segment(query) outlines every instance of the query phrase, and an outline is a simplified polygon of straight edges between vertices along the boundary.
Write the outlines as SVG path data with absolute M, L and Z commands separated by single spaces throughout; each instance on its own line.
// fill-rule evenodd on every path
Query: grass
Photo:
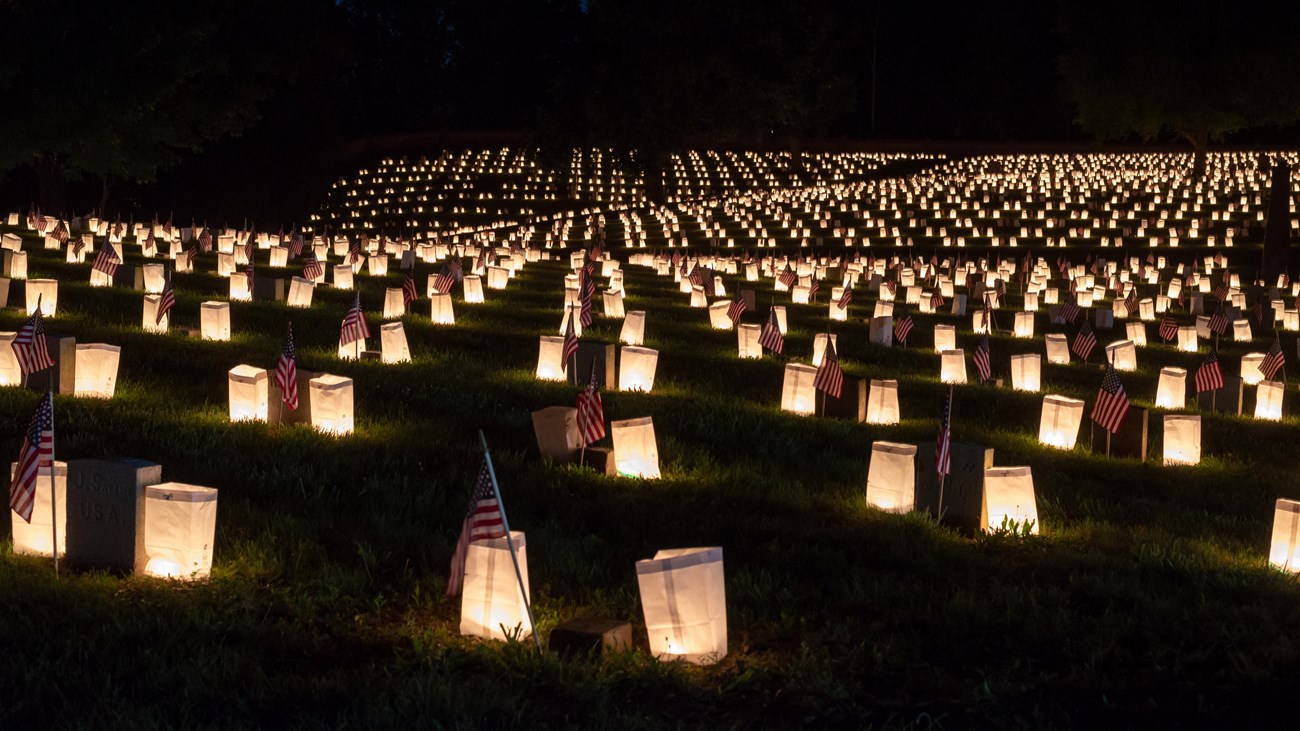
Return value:
M 1008 728 L 1197 726 L 1285 718 L 1286 694 L 1300 666 L 1300 584 L 1265 565 L 1273 500 L 1300 496 L 1288 443 L 1295 437 L 1300 403 L 1290 390 L 1282 424 L 1206 413 L 1202 466 L 1169 467 L 1042 447 L 1035 439 L 1041 395 L 971 385 L 956 388 L 954 435 L 994 447 L 997 464 L 1033 466 L 1042 535 L 1029 539 L 962 534 L 917 515 L 893 516 L 865 507 L 863 493 L 872 440 L 932 441 L 945 387 L 928 340 L 932 322 L 960 322 L 958 347 L 975 348 L 967 317 L 917 315 L 913 347 L 885 349 L 868 344 L 865 305 L 836 330 L 849 376 L 899 378 L 903 422 L 891 427 L 795 416 L 779 411 L 782 364 L 735 358 L 735 333 L 714 331 L 671 282 L 635 266 L 626 268 L 627 310 L 647 310 L 647 346 L 662 351 L 653 393 L 605 392 L 607 418 L 654 417 L 665 479 L 642 483 L 538 459 L 528 412 L 574 400 L 575 388 L 533 379 L 538 337 L 558 328 L 564 262 L 534 262 L 484 305 L 456 304 L 456 326 L 434 326 L 422 315 L 403 318 L 414 363 L 339 362 L 333 343 L 353 293 L 318 288 L 310 311 L 261 302 L 233 305 L 233 341 L 214 343 L 140 331 L 140 292 L 88 287 L 86 270 L 33 250 L 32 275 L 61 277 L 60 310 L 48 330 L 123 347 L 117 394 L 110 402 L 57 396 L 58 457 L 134 456 L 161 462 L 165 478 L 221 489 L 213 578 L 200 585 L 76 572 L 55 582 L 47 562 L 0 551 L 0 674 L 9 702 L 0 705 L 0 727 L 84 726 L 441 727 L 755 727 Z M 530 643 L 482 643 L 457 636 L 459 603 L 443 597 L 447 567 L 479 460 L 477 429 L 490 439 L 512 527 L 527 532 L 535 611 L 543 639 L 558 622 L 589 612 L 632 621 L 638 649 L 601 660 L 536 655 Z M 728 657 L 710 669 L 660 663 L 647 654 L 633 564 L 663 547 L 724 546 L 730 640 Z M 301 427 L 226 423 L 226 370 L 242 362 L 272 368 L 291 318 L 302 368 L 346 375 L 357 381 L 357 433 L 334 439 Z M 1139 351 L 1140 371 L 1122 375 L 1128 392 L 1141 405 L 1152 406 L 1159 365 L 1195 368 L 1201 357 L 1156 345 Z M 175 322 L 197 326 L 199 302 L 224 296 L 224 280 L 208 274 L 178 274 Z M 0 450 L 13 455 L 38 394 L 0 388 Z M 1044 391 L 1091 399 L 1101 378 L 1098 367 L 1044 365 Z M 787 353 L 805 357 L 826 317 L 822 306 L 791 306 Z M 994 337 L 993 362 L 1003 377 L 1010 352 L 1042 352 L 1042 342 Z M 395 275 L 359 280 L 371 322 Z M 620 322 L 598 317 L 587 338 L 614 342 Z M 1241 351 L 1267 349 L 1263 340 L 1219 349 L 1230 374 Z M 0 312 L 0 329 L 17 330 L 22 312 Z M 1151 455 L 1159 455 L 1159 421 L 1153 418 Z

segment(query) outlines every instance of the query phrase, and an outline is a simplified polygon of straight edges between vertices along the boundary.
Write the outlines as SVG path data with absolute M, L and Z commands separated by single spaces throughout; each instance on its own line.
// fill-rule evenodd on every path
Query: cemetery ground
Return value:
M 546 406 L 572 405 L 577 387 L 534 378 L 539 334 L 557 334 L 565 261 L 533 262 L 482 305 L 466 305 L 454 289 L 456 325 L 433 325 L 423 296 L 404 320 L 413 362 L 396 365 L 336 358 L 338 326 L 355 293 L 318 287 L 309 310 L 272 302 L 234 303 L 230 343 L 183 337 L 174 327 L 198 324 L 199 302 L 228 294 L 205 254 L 197 274 L 177 273 L 172 334 L 141 331 L 141 291 L 88 286 L 86 265 L 69 265 L 24 231 L 30 275 L 60 278 L 59 311 L 47 331 L 121 346 L 119 381 L 112 400 L 55 397 L 58 459 L 125 456 L 160 462 L 165 479 L 220 488 L 213 577 L 202 584 L 72 571 L 55 580 L 48 561 L 0 552 L 0 682 L 6 690 L 0 727 L 86 726 L 691 727 L 1156 727 L 1283 719 L 1300 665 L 1300 583 L 1266 564 L 1274 499 L 1300 496 L 1293 447 L 1300 422 L 1300 393 L 1290 387 L 1281 423 L 1204 412 L 1202 463 L 1193 467 L 1160 466 L 1158 421 L 1148 462 L 1090 454 L 1086 430 L 1072 452 L 1042 446 L 1036 438 L 1042 395 L 973 384 L 955 387 L 953 438 L 995 448 L 995 464 L 1032 466 L 1041 526 L 1039 536 L 967 534 L 915 513 L 899 517 L 866 507 L 864 489 L 872 441 L 933 442 L 946 392 L 931 344 L 931 323 L 958 324 L 958 347 L 975 350 L 968 317 L 917 313 L 911 347 L 882 348 L 868 342 L 869 298 L 860 290 L 847 323 L 834 324 L 846 376 L 898 378 L 902 421 L 890 427 L 781 412 L 782 359 L 738 360 L 735 332 L 710 329 L 706 310 L 690 308 L 672 280 L 625 263 L 627 310 L 646 310 L 646 345 L 662 352 L 651 393 L 603 391 L 607 419 L 654 417 L 664 479 L 643 482 L 538 459 L 529 414 Z M 478 429 L 491 444 L 511 528 L 527 533 L 533 604 L 543 641 L 556 623 L 589 613 L 633 622 L 636 650 L 596 659 L 538 655 L 530 640 L 486 643 L 458 636 L 459 600 L 443 597 L 449 560 L 481 458 Z M 661 663 L 647 652 L 633 564 L 663 547 L 724 547 L 729 653 L 714 667 Z M 356 432 L 337 439 L 300 426 L 228 422 L 227 371 L 241 362 L 272 369 L 291 320 L 301 369 L 346 375 L 356 381 Z M 1151 408 L 1161 364 L 1195 370 L 1204 357 L 1158 343 L 1153 322 L 1136 372 L 1121 374 L 1131 399 Z M 1091 364 L 1044 365 L 1044 391 L 1092 401 L 1100 381 L 1099 348 Z M 825 290 L 817 305 L 790 305 L 786 354 L 804 361 L 826 322 Z M 10 460 L 39 394 L 5 387 L 0 397 Z M 359 277 L 361 300 L 376 336 L 383 290 L 402 281 L 396 269 L 386 277 Z M 992 337 L 994 375 L 1007 378 L 1010 353 L 1042 352 L 1042 341 Z M 727 287 L 756 287 L 758 306 L 743 322 L 765 317 L 772 284 L 727 277 Z M 600 316 L 582 339 L 617 343 L 621 321 Z M 1228 249 L 1235 271 L 1257 261 L 1259 245 Z M 1225 365 L 1262 346 L 1223 341 Z M 13 307 L 0 313 L 0 330 L 16 330 L 26 316 Z M 1038 332 L 1064 332 L 1038 314 Z

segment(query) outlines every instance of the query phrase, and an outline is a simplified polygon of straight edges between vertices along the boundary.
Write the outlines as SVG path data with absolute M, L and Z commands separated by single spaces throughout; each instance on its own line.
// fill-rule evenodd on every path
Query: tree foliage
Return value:
M 293 75 L 318 38 L 321 26 L 310 22 L 328 0 L 288 0 L 272 3 L 251 3 L 238 0 L 98 0 L 92 4 L 67 0 L 23 0 L 0 5 L 0 26 L 5 27 L 6 47 L 0 66 L 0 96 L 7 101 L 0 117 L 0 168 L 29 163 L 50 167 L 52 172 L 146 180 L 214 140 L 237 134 L 257 122 L 259 105 Z
M 1243 4 L 1212 0 L 1062 0 L 1060 19 L 1065 48 L 1059 60 L 1066 95 L 1077 107 L 1076 121 L 1098 138 L 1112 140 L 1135 136 L 1148 141 L 1175 135 L 1195 145 L 1200 166 L 1207 141 L 1220 141 L 1228 134 L 1252 128 L 1288 125 L 1300 120 L 1300 86 L 1294 82 L 1294 69 L 1300 66 L 1300 45 L 1294 32 L 1300 27 L 1300 3 L 1271 1 Z

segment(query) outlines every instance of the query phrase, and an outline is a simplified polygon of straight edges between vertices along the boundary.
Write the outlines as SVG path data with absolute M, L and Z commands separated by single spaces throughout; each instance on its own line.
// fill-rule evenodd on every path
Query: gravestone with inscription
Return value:
M 67 559 L 70 564 L 81 567 L 123 573 L 142 570 L 144 566 L 144 487 L 162 482 L 161 465 L 140 459 L 87 459 L 69 461 L 67 489 Z
M 603 389 L 612 389 L 617 383 L 617 345 L 599 342 L 579 341 L 577 353 L 566 373 L 570 385 L 585 386 L 591 382 L 594 367 L 597 387 Z

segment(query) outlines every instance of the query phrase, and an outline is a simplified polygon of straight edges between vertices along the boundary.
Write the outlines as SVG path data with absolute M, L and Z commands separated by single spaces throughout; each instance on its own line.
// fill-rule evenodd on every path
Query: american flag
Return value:
M 98 252 L 92 265 L 92 269 L 105 274 L 110 278 L 114 277 L 120 265 L 120 259 L 111 244 L 105 242 Z
M 460 594 L 463 588 L 466 558 L 469 545 L 475 540 L 500 538 L 505 536 L 504 523 L 501 507 L 492 485 L 488 466 L 485 458 L 474 487 L 469 506 L 451 562 L 446 592 L 447 597 Z
M 289 250 L 291 256 L 296 257 L 300 255 L 304 245 L 303 236 L 299 233 L 293 233 L 290 239 Z
M 351 243 L 348 254 L 348 260 L 349 264 L 356 264 L 361 255 L 362 242 L 368 238 L 362 235 L 359 240 Z
M 1217 354 L 1217 350 L 1212 350 L 1198 369 L 1195 376 L 1195 389 L 1198 394 L 1204 391 L 1222 388 L 1225 382 Z
M 444 263 L 440 272 L 434 279 L 432 284 L 434 291 L 440 294 L 445 294 L 451 290 L 456 280 L 455 276 L 451 272 L 448 264 Z
M 308 255 L 305 261 L 302 274 L 303 278 L 310 280 L 314 280 L 323 274 L 323 268 L 318 258 L 313 253 Z
M 174 291 L 172 285 L 171 276 L 169 272 L 165 282 L 164 290 L 156 307 L 156 319 L 155 324 L 159 325 L 168 314 L 174 307 L 176 303 Z
M 287 337 L 281 354 L 278 359 L 275 374 L 275 380 L 280 389 L 283 402 L 292 410 L 296 410 L 298 406 L 296 355 L 291 323 L 290 323 Z
M 810 303 L 815 303 L 817 294 L 818 294 L 820 286 L 819 281 L 816 277 L 813 277 L 809 289 L 808 298 Z
M 567 365 L 569 361 L 578 351 L 578 339 L 575 332 L 573 312 L 571 306 L 568 310 L 568 316 L 564 338 L 561 367 L 562 371 L 567 370 Z
M 340 332 L 340 345 L 347 345 L 359 341 L 363 341 L 371 335 L 360 303 L 359 292 L 355 296 L 354 303 L 343 319 Z
M 1105 374 L 1097 394 L 1097 399 L 1090 416 L 1092 420 L 1112 433 L 1118 432 L 1129 409 L 1130 404 L 1118 375 L 1112 364 L 1107 363 Z
M 945 305 L 945 298 L 943 297 L 941 289 L 936 288 L 931 295 L 930 302 L 932 310 L 937 310 Z
M 204 253 L 210 252 L 212 247 L 212 235 L 209 229 L 205 227 L 199 237 L 199 245 Z
M 890 293 L 891 297 L 896 296 L 897 290 L 897 285 L 894 280 L 887 280 L 883 283 Z
M 1211 317 L 1208 324 L 1209 329 L 1213 332 L 1221 336 L 1226 332 L 1228 324 L 1228 319 L 1221 303 L 1219 308 Z
M 54 366 L 54 362 L 49 355 L 41 311 L 40 297 L 38 295 L 38 304 L 32 315 L 18 331 L 11 345 L 24 375 L 42 371 Z
M 785 268 L 777 280 L 788 289 L 796 282 L 798 278 L 796 274 L 787 263 Z
M 404 278 L 402 285 L 404 307 L 409 308 L 418 298 L 418 290 L 414 279 L 409 272 Z
M 199 253 L 199 247 L 196 245 L 191 245 L 185 254 L 186 258 L 186 263 L 189 268 L 193 269 L 195 259 L 196 259 Z
M 746 311 L 747 307 L 745 300 L 740 291 L 738 289 L 736 295 L 728 308 L 727 314 L 734 327 L 741 318 L 742 314 Z
M 593 321 L 592 302 L 596 286 L 594 280 L 589 272 L 585 269 L 580 275 L 579 293 L 580 303 L 580 314 L 579 321 L 584 328 L 591 326 Z
M 42 474 L 50 474 L 54 459 L 54 431 L 52 401 L 52 391 L 47 391 L 37 408 L 25 433 L 10 488 L 10 508 L 27 522 L 31 522 L 35 502 L 38 476 Z
M 463 271 L 463 265 L 458 253 L 454 258 L 451 259 L 448 265 L 448 270 L 456 282 L 461 278 Z
M 837 309 L 846 310 L 852 301 L 853 295 L 853 291 L 851 287 L 845 287 L 839 300 L 837 303 Z
M 1000 301 L 1006 297 L 1006 283 L 1002 278 L 998 278 L 995 283 L 995 291 L 998 296 Z
M 951 436 L 950 423 L 952 393 L 951 389 L 945 400 L 938 436 L 936 442 L 935 460 L 936 474 L 945 475 L 950 473 L 951 461 Z
M 72 252 L 74 257 L 80 257 L 85 248 L 85 240 L 79 236 L 75 241 L 72 247 Z
M 51 235 L 61 243 L 65 243 L 69 240 L 70 233 L 66 222 L 62 221 L 59 221 Z
M 839 398 L 843 387 L 843 373 L 834 346 L 834 341 L 828 337 L 821 364 L 814 379 L 814 388 L 823 391 L 830 397 Z
M 894 337 L 901 342 L 906 343 L 908 336 L 915 325 L 908 311 L 904 308 L 900 307 L 897 312 L 893 327 L 894 331 Z
M 1214 290 L 1214 296 L 1221 302 L 1226 299 L 1229 293 L 1229 289 L 1226 283 L 1219 286 L 1219 287 Z M 1224 275 L 1226 281 L 1226 271 Z
M 1136 316 L 1139 308 L 1136 293 L 1136 286 L 1131 286 L 1125 302 L 1127 317 L 1131 318 Z
M 597 382 L 595 364 L 593 364 L 591 379 L 587 386 L 578 394 L 576 403 L 577 413 L 577 425 L 584 444 L 589 445 L 598 441 L 606 435 L 604 420 L 602 398 L 597 388 Z
M 247 264 L 251 267 L 254 261 L 254 234 L 250 231 L 246 242 L 244 246 L 244 253 Z
M 1275 338 L 1265 357 L 1258 367 L 1266 380 L 1274 380 L 1274 376 L 1285 364 L 1285 356 L 1281 347 L 1279 335 L 1275 331 Z
M 246 280 L 247 290 L 251 299 L 254 289 L 254 266 L 252 261 L 250 258 L 244 273 Z
M 991 298 L 985 295 L 982 313 L 982 332 L 989 333 L 992 329 L 992 313 L 990 303 Z
M 973 360 L 977 369 L 979 372 L 981 381 L 986 381 L 990 379 L 991 375 L 990 348 L 989 338 L 986 330 L 982 336 L 980 342 L 973 355 Z
M 1077 320 L 1081 311 L 1073 292 L 1067 295 L 1066 303 L 1060 308 L 1060 316 L 1066 323 L 1072 323 Z
M 777 318 L 775 306 L 770 311 L 767 319 L 761 331 L 759 341 L 761 346 L 765 347 L 778 354 L 783 353 L 784 341 Z
M 1071 350 L 1083 360 L 1087 361 L 1090 354 L 1097 344 L 1097 340 L 1086 317 L 1071 346 Z
M 1169 314 L 1165 314 L 1159 326 L 1159 334 L 1162 339 L 1166 341 L 1170 341 L 1177 337 L 1179 327 L 1176 321 Z

